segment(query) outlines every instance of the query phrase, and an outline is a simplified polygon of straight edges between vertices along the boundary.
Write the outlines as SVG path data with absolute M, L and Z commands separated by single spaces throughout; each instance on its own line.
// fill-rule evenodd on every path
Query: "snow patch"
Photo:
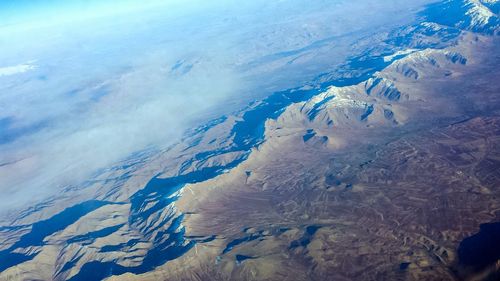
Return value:
M 419 50 L 417 49 L 405 49 L 407 50 L 403 50 L 395 52 L 393 55 L 385 56 L 384 58 L 384 62 L 389 62 L 393 60 L 399 56 L 402 56 L 414 53 L 415 52 Z

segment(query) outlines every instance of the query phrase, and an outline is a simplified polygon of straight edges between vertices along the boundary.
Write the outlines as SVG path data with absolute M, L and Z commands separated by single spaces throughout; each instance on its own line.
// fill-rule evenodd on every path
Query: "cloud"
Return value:
M 43 198 L 56 192 L 66 185 L 78 184 L 89 177 L 97 170 L 112 164 L 136 151 L 149 147 L 167 146 L 178 140 L 184 131 L 195 124 L 203 114 L 216 114 L 212 109 L 240 90 L 239 76 L 227 66 L 224 53 L 212 53 L 198 49 L 187 40 L 180 44 L 158 43 L 153 29 L 149 35 L 142 32 L 150 26 L 117 20 L 111 23 L 101 21 L 90 26 L 71 25 L 71 29 L 62 27 L 44 27 L 42 31 L 30 34 L 17 34 L 9 38 L 13 45 L 2 47 L 6 61 L 15 59 L 29 61 L 0 69 L 0 191 L 4 196 L 0 200 L 2 209 L 23 205 L 35 198 Z M 177 72 L 171 70 L 179 60 L 183 60 L 186 69 Z M 33 38 L 34 46 L 27 47 L 23 43 L 27 37 Z M 161 37 L 176 40 L 180 34 L 168 34 Z M 213 43 L 206 42 L 207 47 Z
M 11 66 L 4 67 L 0 67 L 0 77 L 2 76 L 6 76 L 18 74 L 30 71 L 36 69 L 37 66 L 31 63 L 25 63 L 27 64 L 22 64 Z
M 19 204 L 26 199 L 26 192 L 35 197 L 50 194 L 62 186 L 77 183 L 85 179 L 98 169 L 112 164 L 138 150 L 151 146 L 168 145 L 179 139 L 186 128 L 193 126 L 199 116 L 215 105 L 224 101 L 226 97 L 238 91 L 237 77 L 232 73 L 218 66 L 216 62 L 199 63 L 188 72 L 181 76 L 172 75 L 163 62 L 147 61 L 119 74 L 114 75 L 99 84 L 82 88 L 66 103 L 58 98 L 43 102 L 43 108 L 51 112 L 47 118 L 53 118 L 44 127 L 0 147 L 0 164 L 5 163 L 0 168 L 0 189 L 12 199 L 3 206 L 10 204 Z M 37 120 L 36 115 L 45 116 L 35 111 L 22 118 Z M 97 99 L 87 98 L 98 91 L 105 91 Z M 22 114 L 11 119 L 21 119 Z

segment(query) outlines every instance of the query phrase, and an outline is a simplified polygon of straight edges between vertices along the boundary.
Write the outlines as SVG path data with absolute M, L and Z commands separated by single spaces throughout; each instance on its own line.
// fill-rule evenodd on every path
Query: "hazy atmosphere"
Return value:
M 0 19 L 0 107 L 0 189 L 6 192 L 2 208 L 55 192 L 62 186 L 76 184 L 95 171 L 148 146 L 169 146 L 200 116 L 207 114 L 217 118 L 216 108 L 227 111 L 229 105 L 246 103 L 251 96 L 261 97 L 274 91 L 295 87 L 330 68 L 353 53 L 345 47 L 360 37 L 373 33 L 374 29 L 387 30 L 392 26 L 411 20 L 411 12 L 421 8 L 422 0 L 403 4 L 398 1 L 359 0 L 355 1 L 251 1 L 243 3 L 231 1 L 147 1 L 123 1 L 117 6 L 116 1 L 27 1 L 2 1 L 2 12 L 5 16 Z
M 500 281 L 500 85 L 498 81 L 500 62 L 500 0 L 213 0 L 0 0 L 0 281 L 50 280 L 57 281 L 233 281 Z

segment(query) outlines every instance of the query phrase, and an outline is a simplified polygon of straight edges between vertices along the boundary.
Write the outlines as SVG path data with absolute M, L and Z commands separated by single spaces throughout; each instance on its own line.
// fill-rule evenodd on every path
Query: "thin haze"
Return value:
M 0 9 L 0 189 L 3 195 L 1 201 L 4 208 L 19 206 L 31 200 L 53 194 L 66 185 L 77 184 L 96 171 L 148 146 L 165 146 L 178 140 L 183 131 L 207 114 L 215 116 L 223 105 L 303 82 L 350 55 L 348 46 L 364 35 L 404 23 L 425 0 L 402 4 L 401 1 L 348 0 L 328 1 L 285 0 L 279 1 L 176 1 L 111 1 L 34 1 L 2 1 Z M 301 59 L 290 62 L 287 54 L 288 50 L 306 50 Z M 321 45 L 321 53 L 306 47 L 329 37 L 330 43 Z

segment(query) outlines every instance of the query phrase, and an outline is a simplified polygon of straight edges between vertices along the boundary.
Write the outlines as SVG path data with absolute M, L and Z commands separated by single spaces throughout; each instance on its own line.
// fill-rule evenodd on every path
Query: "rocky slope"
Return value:
M 421 22 L 383 35 L 383 43 L 362 51 L 340 67 L 318 77 L 308 85 L 277 93 L 230 116 L 224 116 L 188 133 L 183 142 L 161 151 L 144 151 L 105 171 L 80 186 L 70 187 L 59 196 L 11 216 L 0 228 L 0 280 L 138 280 L 451 280 L 459 278 L 485 278 L 495 271 L 494 262 L 478 266 L 465 262 L 458 250 L 461 240 L 479 231 L 479 224 L 500 221 L 498 201 L 500 115 L 496 71 L 500 62 L 498 34 L 500 30 L 497 1 L 463 1 L 451 0 L 432 5 L 421 13 Z M 356 44 L 363 45 L 372 38 L 365 38 Z

